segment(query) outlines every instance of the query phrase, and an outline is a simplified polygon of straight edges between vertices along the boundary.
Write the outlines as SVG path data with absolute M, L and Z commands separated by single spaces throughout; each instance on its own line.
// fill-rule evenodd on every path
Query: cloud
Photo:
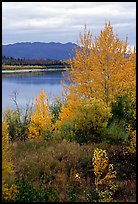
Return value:
M 113 26 L 114 30 L 119 32 L 120 36 L 123 36 L 127 34 L 131 37 L 130 41 L 135 44 L 135 40 L 136 36 L 135 32 L 136 28 L 136 2 L 2 2 L 2 39 L 4 44 L 25 41 L 46 41 L 65 42 L 70 41 L 75 42 L 79 35 L 79 32 L 82 32 L 85 24 L 87 24 L 88 29 L 95 35 L 99 34 L 101 29 L 103 28 L 106 21 L 109 20 Z

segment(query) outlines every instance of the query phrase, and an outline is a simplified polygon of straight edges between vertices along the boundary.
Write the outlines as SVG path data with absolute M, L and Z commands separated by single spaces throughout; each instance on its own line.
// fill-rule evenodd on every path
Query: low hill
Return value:
M 2 56 L 17 58 L 34 59 L 42 59 L 63 60 L 67 60 L 74 56 L 75 56 L 75 54 L 74 47 L 78 46 L 74 43 L 69 42 L 64 44 L 60 43 L 50 42 L 51 43 L 36 42 L 30 43 L 32 42 L 22 42 L 20 43 L 10 44 L 6 45 L 2 45 Z

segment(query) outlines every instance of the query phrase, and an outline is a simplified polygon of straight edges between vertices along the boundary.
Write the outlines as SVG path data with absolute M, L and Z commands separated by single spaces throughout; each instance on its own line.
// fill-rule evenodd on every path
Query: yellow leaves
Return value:
M 2 147 L 3 151 L 6 151 L 8 147 L 9 137 L 7 129 L 7 122 L 4 120 L 2 123 Z
M 105 150 L 101 150 L 101 148 L 99 151 L 98 147 L 94 152 L 93 162 L 94 168 L 94 172 L 95 176 L 100 175 L 104 172 L 108 165 L 108 157 L 106 156 L 106 152 Z
M 136 53 L 129 50 L 130 58 L 125 58 L 124 55 L 128 49 L 128 41 L 127 37 L 125 42 L 121 41 L 118 36 L 113 33 L 113 29 L 110 22 L 105 24 L 105 28 L 101 31 L 100 36 L 96 37 L 92 43 L 92 33 L 86 31 L 86 26 L 85 28 L 84 35 L 80 34 L 80 41 L 78 46 L 76 49 L 76 57 L 70 60 L 71 70 L 68 70 L 70 76 L 69 79 L 72 84 L 69 88 L 70 93 L 74 93 L 76 96 L 89 98 L 90 97 L 94 97 L 99 98 L 106 102 L 109 107 L 112 100 L 113 102 L 115 94 L 119 94 L 127 90 L 128 90 L 134 93 L 136 89 L 135 79 L 136 73 L 135 74 L 136 68 L 136 59 L 135 57 Z
M 41 91 L 43 92 L 41 92 L 39 97 L 36 97 L 36 100 L 34 106 L 35 104 L 35 108 L 38 116 L 39 113 L 39 115 L 42 116 L 48 115 L 48 111 L 49 105 L 47 101 L 47 96 L 44 90 Z
M 14 184 L 13 183 L 11 187 L 10 188 L 6 182 L 10 175 L 12 175 L 13 171 L 13 165 L 11 161 L 11 155 L 9 149 L 9 136 L 7 130 L 7 124 L 5 120 L 3 120 L 2 123 L 2 196 L 5 201 L 14 201 L 17 191 L 16 185 Z
M 41 137 L 42 135 L 43 134 L 49 131 L 51 131 L 55 128 L 52 126 L 54 126 L 51 122 L 52 117 L 53 117 L 49 110 L 49 104 L 47 100 L 47 96 L 43 89 L 43 91 L 39 94 L 41 95 L 38 97 L 36 97 L 35 106 L 35 111 L 32 113 L 31 120 L 30 124 L 28 130 L 29 128 L 29 134 L 28 136 L 30 139 L 37 138 Z
M 59 129 L 60 129 L 63 122 L 67 120 L 71 120 L 74 116 L 77 110 L 78 104 L 77 100 L 73 99 L 75 100 L 71 99 L 73 100 L 67 100 L 66 104 L 63 106 L 62 105 L 61 112 L 59 114 L 59 119 L 57 121 L 55 126 Z
M 95 149 L 93 159 L 92 158 L 93 164 L 95 177 L 95 181 L 96 191 L 98 192 L 99 196 L 99 201 L 102 202 L 107 202 L 112 201 L 112 195 L 115 191 L 117 187 L 115 186 L 113 181 L 116 177 L 116 171 L 114 171 L 113 164 L 109 164 L 107 155 L 106 154 L 106 150 L 98 149 L 99 148 Z M 104 177 L 102 176 L 105 175 Z
M 76 140 L 75 139 L 80 142 L 97 142 L 102 140 L 101 136 L 102 132 L 106 128 L 108 119 L 112 116 L 110 107 L 106 107 L 104 102 L 102 100 L 94 98 L 85 99 L 76 97 L 76 99 L 74 94 L 68 94 L 66 104 L 62 106 L 61 111 L 55 125 L 56 129 L 60 135 L 61 132 L 64 132 L 64 137 L 67 137 L 68 134 L 68 139 L 73 140 L 71 139 Z M 81 139 L 79 141 L 78 135 Z
M 10 186 L 7 185 L 9 184 L 3 184 L 2 187 L 2 196 L 5 201 L 14 201 L 17 193 L 18 192 L 17 187 L 15 184 L 13 184 Z
M 124 154 L 132 154 L 136 153 L 136 130 L 132 130 L 131 126 L 129 125 L 127 129 L 128 135 L 129 133 L 130 140 L 128 145 L 124 145 L 123 150 Z
M 76 179 L 80 179 L 80 177 L 79 173 L 76 173 L 75 177 Z
M 3 180 L 6 180 L 7 176 L 13 172 L 13 166 L 11 161 L 11 157 L 9 149 L 9 136 L 7 130 L 7 124 L 5 120 L 2 123 L 2 176 Z
M 136 153 L 136 131 L 133 131 L 132 134 L 130 144 L 128 147 L 128 152 L 132 153 Z

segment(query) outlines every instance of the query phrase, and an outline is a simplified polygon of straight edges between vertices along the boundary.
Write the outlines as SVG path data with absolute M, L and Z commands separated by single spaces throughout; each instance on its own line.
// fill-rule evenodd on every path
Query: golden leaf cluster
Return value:
M 31 117 L 31 121 L 28 130 L 29 128 L 29 134 L 28 136 L 30 139 L 37 138 L 41 137 L 43 133 L 50 131 L 54 128 L 54 125 L 51 123 L 52 115 L 49 110 L 49 104 L 47 100 L 47 96 L 44 90 L 42 90 L 39 97 L 36 97 L 35 104 L 34 103 L 35 109 L 36 110 L 32 113 Z
M 114 181 L 116 177 L 117 172 L 115 170 L 114 172 L 113 164 L 109 164 L 108 158 L 106 152 L 106 150 L 104 150 L 97 148 L 96 150 L 95 148 L 93 159 L 92 158 L 94 171 L 95 177 L 95 183 L 96 191 L 98 192 L 99 196 L 99 201 L 102 202 L 108 202 L 112 201 L 112 196 L 115 191 L 117 187 L 114 183 Z
M 121 41 L 118 36 L 113 33 L 113 29 L 109 22 L 105 24 L 104 30 L 101 30 L 100 36 L 94 38 L 94 42 L 93 43 L 92 35 L 90 31 L 87 32 L 86 27 L 85 28 L 84 35 L 80 34 L 80 40 L 79 44 L 76 49 L 76 56 L 69 61 L 72 70 L 66 69 L 69 74 L 68 80 L 72 83 L 70 87 L 66 86 L 65 89 L 71 93 L 72 93 L 80 98 L 91 98 L 95 97 L 103 100 L 108 107 L 113 99 L 114 101 L 114 96 L 119 94 L 131 92 L 134 96 L 136 91 L 136 50 L 132 51 L 128 46 L 128 39 L 126 36 L 126 41 Z

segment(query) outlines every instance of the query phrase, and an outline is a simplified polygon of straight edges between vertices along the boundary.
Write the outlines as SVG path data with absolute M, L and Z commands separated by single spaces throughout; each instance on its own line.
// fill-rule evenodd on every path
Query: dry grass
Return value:
M 2 65 L 2 70 L 8 70 L 12 69 L 10 70 L 24 69 L 32 69 L 30 68 L 35 69 L 39 69 L 40 67 L 40 69 L 45 67 L 43 66 L 29 65 L 18 65 L 20 66 L 16 65 L 18 66 L 14 65 Z
M 114 165 L 116 169 L 117 167 L 118 177 L 116 183 L 118 185 L 118 189 L 114 196 L 114 200 L 119 202 L 136 200 L 136 195 L 135 191 L 136 189 L 136 185 L 135 178 L 131 179 L 132 180 L 128 179 L 127 175 L 120 179 L 122 173 L 122 169 L 115 163 L 119 163 L 122 158 L 122 155 L 119 150 L 122 147 L 118 147 L 118 152 L 117 150 L 117 146 L 110 146 L 104 143 L 91 145 L 80 145 L 75 142 L 67 142 L 66 140 L 60 141 L 50 141 L 36 140 L 32 141 L 18 142 L 12 144 L 13 156 L 13 160 L 15 167 L 16 179 L 19 181 L 25 180 L 27 183 L 38 191 L 42 189 L 50 189 L 54 192 L 59 192 L 58 199 L 59 202 L 75 201 L 79 201 L 83 202 L 87 201 L 91 202 L 96 201 L 94 187 L 94 176 L 92 164 L 92 160 L 94 149 L 97 147 L 99 147 L 107 150 L 109 156 L 110 154 L 110 160 Z M 49 195 L 49 201 L 56 199 L 52 196 L 56 195 L 51 192 Z M 126 171 L 129 166 L 126 162 Z M 115 152 L 115 157 L 113 160 L 113 152 Z M 134 169 L 132 169 L 132 173 L 134 176 Z

